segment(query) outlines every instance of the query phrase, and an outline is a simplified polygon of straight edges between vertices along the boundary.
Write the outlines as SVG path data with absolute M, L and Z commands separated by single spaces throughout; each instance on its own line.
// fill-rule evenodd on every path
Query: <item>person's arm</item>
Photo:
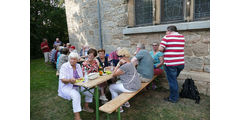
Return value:
M 121 69 L 119 69 L 121 65 L 125 64 L 127 62 L 125 61 L 122 59 L 122 61 L 121 59 L 115 68 L 113 73 L 113 77 L 114 77 L 124 74 L 124 70 L 123 72 Z
M 98 59 L 95 59 L 97 63 L 98 67 L 100 64 L 100 63 Z
M 48 47 L 47 45 L 43 45 L 45 46 L 41 45 L 41 48 L 42 50 Z
M 163 56 L 162 56 L 160 57 L 159 58 L 160 62 L 161 63 L 156 66 L 157 68 L 162 66 L 164 63 Z
M 67 74 L 66 76 L 67 72 L 65 65 L 64 67 L 63 65 L 60 69 L 59 75 L 59 79 L 65 84 L 72 83 L 73 85 L 76 81 L 76 79 L 74 78 L 68 79 L 66 78 Z
M 159 51 L 162 52 L 164 51 L 164 47 L 160 46 L 159 47 Z
M 74 78 L 70 79 L 60 79 L 63 83 L 67 84 L 68 83 L 74 84 L 76 81 L 76 79 Z
M 136 57 L 134 56 L 131 60 L 131 64 L 132 62 L 135 67 L 138 63 L 138 61 Z
M 114 70 L 113 75 L 113 77 L 116 77 L 123 74 L 125 73 L 120 69 L 119 70 L 120 66 L 121 65 L 117 65 Z
M 161 42 L 159 46 L 159 51 L 162 52 L 163 52 L 167 44 L 167 39 L 165 39 L 165 35 Z

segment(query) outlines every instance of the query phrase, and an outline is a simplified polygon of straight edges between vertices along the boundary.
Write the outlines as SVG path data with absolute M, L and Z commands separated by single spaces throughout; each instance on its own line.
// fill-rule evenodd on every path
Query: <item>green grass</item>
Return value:
M 184 120 L 210 120 L 210 98 L 207 96 L 201 95 L 201 99 L 200 104 L 195 104 L 195 101 L 188 99 L 182 99 L 176 104 L 163 101 L 163 98 L 169 94 L 169 91 L 163 88 L 158 88 L 157 90 L 153 90 L 143 91 L 139 93 L 133 98 L 129 101 L 132 107 L 128 108 L 124 108 L 124 112 L 121 115 L 122 120 Z M 45 65 L 43 59 L 37 59 L 35 60 L 31 60 L 30 73 L 30 107 L 30 118 L 33 120 L 73 120 L 73 116 L 72 107 L 71 101 L 65 100 L 57 96 L 58 84 L 58 80 L 55 74 L 56 70 L 50 65 Z M 87 120 L 95 120 L 95 113 L 91 113 L 81 112 L 80 114 L 82 119 Z M 111 120 L 117 120 L 117 112 L 110 115 Z M 106 119 L 106 114 L 100 111 L 100 119 L 102 120 Z M 93 102 L 90 107 L 94 108 L 95 104 Z M 110 98 L 110 93 L 108 92 L 106 97 Z

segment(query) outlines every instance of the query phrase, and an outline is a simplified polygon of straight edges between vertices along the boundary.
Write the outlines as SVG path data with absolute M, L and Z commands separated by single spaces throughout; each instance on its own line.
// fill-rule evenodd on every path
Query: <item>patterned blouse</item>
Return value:
M 87 61 L 84 61 L 82 65 L 82 70 L 84 74 L 84 67 L 86 67 L 89 75 L 89 73 L 98 72 L 98 65 L 96 59 L 95 61 L 94 59 L 92 64 L 88 64 Z

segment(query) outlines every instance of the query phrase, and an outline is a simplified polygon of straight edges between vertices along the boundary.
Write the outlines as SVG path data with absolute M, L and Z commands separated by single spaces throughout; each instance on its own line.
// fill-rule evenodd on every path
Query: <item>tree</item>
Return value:
M 56 37 L 59 37 L 62 42 L 66 43 L 70 40 L 68 40 L 68 35 L 66 17 L 64 4 L 63 0 L 31 0 L 30 3 L 30 58 L 37 58 L 42 57 L 42 53 L 40 47 L 41 41 L 42 43 L 42 38 L 47 38 L 48 40 L 49 47 L 52 47 L 53 43 L 54 42 Z

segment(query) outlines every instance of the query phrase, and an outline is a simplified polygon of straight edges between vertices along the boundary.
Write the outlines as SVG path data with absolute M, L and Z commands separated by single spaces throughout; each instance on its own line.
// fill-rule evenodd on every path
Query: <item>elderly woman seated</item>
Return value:
M 99 65 L 100 68 L 101 66 L 103 70 L 109 66 L 108 59 L 107 55 L 106 57 L 105 54 L 105 50 L 104 49 L 100 49 L 99 51 L 98 49 L 98 54 L 99 54 L 97 58 Z M 107 82 L 105 82 L 99 85 L 101 92 L 100 98 L 99 99 L 103 101 L 106 101 L 107 103 L 108 100 L 105 95 L 105 91 L 104 93 L 105 90 L 104 90 L 107 86 Z
M 120 93 L 125 92 L 134 92 L 140 89 L 141 85 L 141 82 L 138 75 L 136 70 L 134 66 L 131 62 L 129 58 L 130 56 L 129 52 L 125 49 L 119 49 L 117 53 L 118 57 L 120 60 L 116 67 L 115 68 L 113 73 L 113 77 L 119 76 L 120 78 L 120 80 L 115 84 L 111 84 L 109 88 L 113 99 L 119 95 Z M 122 106 L 126 107 L 130 107 L 130 106 L 129 102 L 127 102 Z M 123 112 L 123 110 L 121 106 L 120 108 L 120 112 Z
M 79 64 L 77 64 L 77 59 L 78 61 L 79 57 L 78 53 L 73 52 L 69 54 L 68 59 L 69 59 L 68 62 L 67 62 L 62 65 L 60 69 L 59 80 L 58 95 L 63 98 L 68 100 L 72 100 L 72 104 L 73 110 L 75 116 L 75 120 L 81 120 L 79 111 L 82 111 L 81 102 L 81 97 L 79 91 L 79 87 L 74 85 L 73 84 L 77 81 L 75 80 L 83 76 L 82 70 Z M 88 107 L 88 103 L 91 103 L 92 101 L 93 95 L 89 92 L 88 91 L 83 93 L 85 96 L 85 102 L 84 106 L 83 111 L 92 112 L 94 110 Z M 85 88 L 81 87 L 81 91 L 84 91 L 84 89 Z M 92 93 L 95 91 L 91 90 Z

